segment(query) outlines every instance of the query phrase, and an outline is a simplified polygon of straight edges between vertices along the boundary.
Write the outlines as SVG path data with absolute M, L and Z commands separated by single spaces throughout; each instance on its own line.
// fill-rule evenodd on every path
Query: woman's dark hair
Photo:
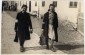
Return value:
M 56 7 L 55 6 L 54 4 L 50 4 L 49 7 L 50 9 L 50 6 Z
M 50 4 L 49 7 L 48 11 L 50 11 L 50 6 L 56 7 L 55 6 L 54 4 Z M 54 9 L 53 11 L 55 11 Z
M 23 4 L 21 8 L 25 7 L 28 8 L 26 7 L 28 6 Z

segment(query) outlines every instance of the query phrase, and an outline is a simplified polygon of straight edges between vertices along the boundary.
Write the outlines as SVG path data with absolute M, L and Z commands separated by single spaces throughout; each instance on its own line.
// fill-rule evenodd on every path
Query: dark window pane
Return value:
M 45 1 L 42 1 L 42 5 L 44 8 L 45 4 Z
M 31 12 L 31 1 L 29 1 L 29 12 Z
M 11 5 L 14 5 L 14 1 L 11 1 Z
M 56 8 L 57 6 L 57 1 L 53 1 L 53 3 L 55 6 Z
M 35 6 L 37 6 L 37 2 L 35 2 Z
M 70 7 L 74 6 L 73 5 L 73 2 L 70 2 Z
M 74 7 L 77 7 L 77 2 L 74 2 Z

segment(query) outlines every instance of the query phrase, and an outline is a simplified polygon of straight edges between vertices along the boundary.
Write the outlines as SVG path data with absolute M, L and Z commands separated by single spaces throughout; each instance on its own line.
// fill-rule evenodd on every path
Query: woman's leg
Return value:
M 58 42 L 58 32 L 56 28 L 54 31 L 55 36 L 55 40 L 54 41 Z
M 49 48 L 53 48 L 53 45 L 54 41 L 52 39 L 51 47 Z
M 47 45 L 46 49 L 49 49 L 49 43 L 47 42 L 49 42 L 47 37 L 46 39 L 46 45 Z
M 51 49 L 53 52 L 56 52 L 56 48 L 55 50 L 53 43 L 54 45 L 54 40 L 52 40 Z
M 25 51 L 24 44 L 24 40 L 25 42 L 24 38 L 20 38 L 20 51 L 23 52 Z
M 20 46 L 20 51 L 23 52 L 25 51 L 24 46 L 24 40 L 25 42 L 24 34 L 23 36 L 21 32 L 18 33 Z
M 52 38 L 53 36 L 51 45 L 51 49 L 54 53 L 56 51 L 54 47 L 55 36 L 54 29 L 52 29 L 51 33 L 52 31 Z
M 24 38 L 20 38 L 20 46 L 24 47 Z

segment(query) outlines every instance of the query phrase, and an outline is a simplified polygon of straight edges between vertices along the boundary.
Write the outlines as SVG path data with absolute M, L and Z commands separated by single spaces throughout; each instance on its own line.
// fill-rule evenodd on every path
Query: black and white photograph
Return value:
M 1 28 L 1 54 L 63 54 L 67 55 L 72 54 L 76 54 L 81 55 L 79 54 L 84 54 L 84 0 L 2 0 L 1 15 L 2 13 Z

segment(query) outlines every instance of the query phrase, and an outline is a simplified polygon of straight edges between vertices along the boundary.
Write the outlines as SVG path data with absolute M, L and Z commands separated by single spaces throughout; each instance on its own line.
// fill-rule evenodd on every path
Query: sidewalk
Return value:
M 22 54 L 19 50 L 20 46 L 19 48 L 19 43 L 17 43 L 13 42 L 13 41 L 15 34 L 14 29 L 13 31 L 14 27 L 14 23 L 15 19 L 7 14 L 8 13 L 4 13 L 3 15 L 3 19 L 2 23 L 3 21 L 2 30 L 2 53 L 5 54 Z M 33 54 L 40 54 L 38 53 L 43 54 L 51 53 L 51 54 L 55 52 L 53 52 L 50 50 L 46 50 L 45 47 L 40 46 L 39 43 L 39 36 L 35 33 L 34 32 L 31 36 L 31 40 L 26 41 L 25 44 L 26 52 L 22 53 L 24 54 L 28 54 L 26 53 Z M 55 53 L 61 53 L 63 54 L 65 53 L 59 50 Z M 11 20 L 11 21 L 10 22 L 10 20 Z
M 58 31 L 59 41 L 58 43 L 54 42 L 56 43 L 54 44 L 56 48 L 56 52 L 52 52 L 51 50 L 46 50 L 44 46 L 40 46 L 39 43 L 39 38 L 41 34 L 41 31 L 42 21 L 40 18 L 39 20 L 36 18 L 31 18 L 32 20 L 33 28 L 34 32 L 31 36 L 31 40 L 26 41 L 25 44 L 26 52 L 24 52 L 25 54 L 29 53 L 30 54 L 40 54 L 38 53 L 43 54 L 49 54 L 47 53 L 52 54 L 83 54 L 84 52 L 84 43 L 83 45 L 84 40 L 84 36 L 82 36 L 79 32 L 75 31 L 66 30 L 68 29 L 60 24 L 59 25 Z M 3 13 L 2 18 L 2 39 L 1 37 L 2 44 L 1 42 L 2 46 L 1 49 L 2 47 L 2 53 L 5 54 L 5 53 L 8 54 L 22 54 L 19 50 L 20 46 L 19 48 L 19 43 L 17 43 L 13 42 L 13 40 L 15 36 L 14 28 L 15 22 L 16 11 L 15 13 L 11 12 L 10 14 L 10 12 L 8 13 L 4 12 L 6 13 Z

